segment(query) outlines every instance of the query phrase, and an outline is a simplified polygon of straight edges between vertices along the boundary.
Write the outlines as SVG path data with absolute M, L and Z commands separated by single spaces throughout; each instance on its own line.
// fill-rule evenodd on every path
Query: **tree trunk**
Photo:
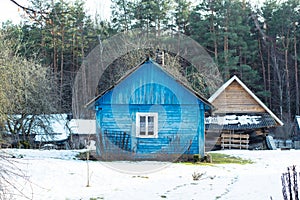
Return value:
M 52 28 L 52 32 L 51 30 L 52 35 L 53 47 L 53 69 L 55 74 L 57 74 L 58 69 L 57 64 L 57 50 L 56 43 L 56 39 L 55 35 L 56 35 L 55 29 L 53 24 Z
M 228 9 L 227 12 L 225 21 L 224 40 L 224 44 L 223 48 L 224 52 L 224 60 L 225 66 L 228 66 L 228 56 L 229 52 L 228 51 L 229 47 L 228 34 L 228 22 L 229 24 L 228 20 L 229 16 L 228 15 Z M 230 78 L 230 71 L 229 73 L 228 68 L 226 68 L 225 71 L 225 73 L 227 77 L 224 78 L 228 79 Z
M 268 90 L 270 94 L 269 99 L 269 104 L 272 108 L 272 104 L 271 91 L 271 71 L 270 67 L 271 69 L 270 56 L 270 49 L 268 46 L 267 51 L 268 51 L 267 54 L 268 54 L 267 57 L 267 71 L 268 75 L 267 79 L 268 83 Z
M 279 65 L 277 59 L 276 52 L 275 41 L 272 41 L 271 44 L 271 57 L 273 64 L 273 71 L 277 80 L 277 85 L 279 96 L 279 107 L 280 119 L 283 119 L 283 95 L 282 78 L 280 74 Z
M 157 19 L 157 27 L 158 39 L 160 36 L 161 32 L 160 28 L 161 29 L 160 25 L 160 21 L 161 20 Z M 179 31 L 179 30 L 178 29 L 178 31 Z
M 284 48 L 284 64 L 285 74 L 284 72 L 286 79 L 286 106 L 288 117 L 288 119 L 286 120 L 290 121 L 291 117 L 291 105 L 290 86 L 290 82 L 288 60 L 289 41 L 290 29 L 288 29 L 287 31 L 286 29 L 286 34 L 283 40 L 282 41 L 282 45 Z
M 298 74 L 298 70 L 297 57 L 298 59 L 297 54 L 297 47 L 296 30 L 296 25 L 294 22 L 294 61 L 295 77 L 295 83 L 296 89 L 295 93 L 296 97 L 295 110 L 295 114 L 298 115 L 299 115 L 299 91 Z
M 219 63 L 218 62 L 218 50 L 217 39 L 215 27 L 214 22 L 214 10 L 212 6 L 211 6 L 210 10 L 211 9 L 210 21 L 211 21 L 210 27 L 211 25 L 210 30 L 211 32 L 214 38 L 213 37 L 214 45 L 214 52 L 215 62 Z
M 264 90 L 267 91 L 266 75 L 265 66 L 263 57 L 261 44 L 260 39 L 258 39 L 258 43 L 260 56 L 262 68 L 263 78 L 264 86 Z M 267 97 L 265 97 L 265 102 L 267 102 Z
M 60 71 L 60 105 L 61 103 L 60 108 L 62 108 L 63 91 L 64 73 L 64 29 L 62 26 L 62 28 L 61 31 L 62 29 L 61 35 L 62 33 L 61 49 L 61 56 Z
M 75 74 L 76 73 L 75 58 L 76 58 L 75 55 L 76 51 L 75 50 L 76 41 L 75 43 L 75 33 L 73 33 L 72 36 L 72 62 L 71 67 L 72 65 L 71 72 L 71 73 Z M 73 79 L 73 76 L 72 77 Z
M 290 91 L 290 79 L 289 75 L 288 58 L 288 46 L 287 44 L 285 51 L 285 65 L 286 81 L 286 87 L 287 103 L 286 101 L 287 105 L 287 109 L 289 120 L 291 119 L 291 103 L 290 98 L 291 100 Z

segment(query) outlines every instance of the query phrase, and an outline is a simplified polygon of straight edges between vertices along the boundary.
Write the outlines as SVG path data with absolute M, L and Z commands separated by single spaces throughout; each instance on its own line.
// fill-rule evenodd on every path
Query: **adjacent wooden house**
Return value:
M 238 148 L 242 149 L 255 148 L 259 149 L 263 148 L 263 141 L 265 140 L 265 136 L 271 132 L 274 127 L 283 125 L 283 122 L 241 81 L 237 76 L 234 76 L 221 86 L 208 100 L 213 105 L 215 109 L 212 116 L 206 118 L 207 147 L 208 151 L 212 148 Z
M 210 110 L 211 105 L 206 99 L 179 80 L 174 77 L 153 60 L 149 59 L 137 66 L 124 76 L 116 83 L 87 104 L 88 107 L 92 107 L 96 110 L 97 132 L 97 153 L 103 159 L 141 159 L 164 160 L 172 159 L 177 156 L 184 154 L 192 155 L 197 153 L 204 157 L 204 134 L 205 128 L 204 124 L 205 116 L 205 112 Z

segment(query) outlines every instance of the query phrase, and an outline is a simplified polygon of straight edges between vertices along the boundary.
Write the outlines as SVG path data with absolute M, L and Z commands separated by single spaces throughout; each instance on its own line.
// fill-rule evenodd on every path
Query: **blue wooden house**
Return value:
M 103 92 L 87 104 L 88 107 L 92 107 L 96 110 L 97 132 L 98 139 L 97 144 L 97 154 L 104 159 L 141 159 L 164 160 L 173 159 L 184 154 L 192 155 L 197 154 L 204 156 L 205 130 L 205 113 L 211 109 L 211 104 L 203 97 L 181 81 L 175 78 L 158 64 L 150 59 L 148 59 L 134 68 L 111 87 Z

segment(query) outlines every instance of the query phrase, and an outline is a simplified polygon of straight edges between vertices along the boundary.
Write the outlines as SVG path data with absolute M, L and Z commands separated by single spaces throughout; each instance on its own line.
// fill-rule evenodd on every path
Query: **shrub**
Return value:
M 200 179 L 205 173 L 194 172 L 192 175 L 194 181 L 196 181 Z
M 282 185 L 282 192 L 284 200 L 299 200 L 298 191 L 298 176 L 295 165 L 294 165 L 287 168 L 287 172 L 283 173 L 281 177 Z M 300 176 L 300 173 L 299 174 Z

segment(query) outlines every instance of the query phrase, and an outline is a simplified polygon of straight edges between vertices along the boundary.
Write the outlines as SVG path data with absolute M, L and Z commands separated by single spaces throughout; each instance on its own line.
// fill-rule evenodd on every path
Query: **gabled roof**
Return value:
M 167 71 L 161 66 L 150 58 L 148 58 L 142 61 L 142 62 L 135 67 L 130 70 L 114 84 L 110 87 L 91 100 L 84 106 L 87 108 L 91 108 L 92 105 L 101 97 L 110 91 L 120 83 L 136 71 L 144 64 L 147 62 L 150 62 L 160 69 L 169 76 L 173 78 L 174 80 L 185 88 L 190 92 L 196 97 L 202 101 L 207 105 L 210 107 L 213 107 L 211 103 L 204 97 L 200 94 L 194 90 L 189 86 L 188 85 L 177 78 L 175 77 Z
M 69 121 L 68 126 L 72 134 L 96 134 L 96 122 L 95 120 L 83 119 L 73 119 Z
M 68 122 L 67 117 L 69 116 L 66 114 L 48 114 L 46 118 L 42 118 L 40 119 L 41 121 L 41 125 L 37 125 L 32 128 L 31 131 L 36 133 L 35 140 L 36 141 L 43 142 L 47 142 L 62 141 L 67 140 L 69 132 L 66 126 Z M 43 126 L 49 126 L 49 127 L 51 132 L 47 132 L 45 127 Z
M 253 98 L 264 110 L 272 116 L 277 123 L 281 126 L 283 125 L 283 123 L 267 106 L 251 91 L 235 74 L 234 76 L 221 86 L 208 100 L 211 103 L 213 103 L 216 98 L 223 92 L 225 91 L 225 89 L 235 81 Z

